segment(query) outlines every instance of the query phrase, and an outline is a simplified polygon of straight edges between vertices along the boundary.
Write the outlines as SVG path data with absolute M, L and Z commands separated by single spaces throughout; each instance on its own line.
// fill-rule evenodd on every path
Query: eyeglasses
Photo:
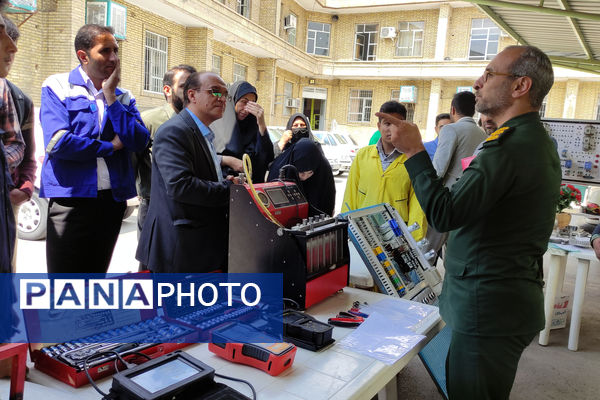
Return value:
M 491 76 L 505 76 L 515 78 L 521 77 L 518 75 L 513 75 L 515 74 L 497 72 L 486 70 L 485 69 L 483 76 L 483 81 L 484 83 L 488 81 Z
M 227 91 L 223 93 L 218 90 L 220 89 L 209 88 L 211 89 L 194 88 L 190 90 L 202 91 L 206 91 L 212 94 L 212 96 L 216 97 L 220 99 L 224 99 L 227 101 L 231 101 L 232 97 L 229 95 Z

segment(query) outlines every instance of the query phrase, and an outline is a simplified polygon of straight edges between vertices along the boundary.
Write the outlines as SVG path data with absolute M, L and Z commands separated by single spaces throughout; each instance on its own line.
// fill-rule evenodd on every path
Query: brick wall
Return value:
M 435 43 L 437 32 L 437 22 L 439 10 L 424 10 L 420 11 L 410 11 L 386 13 L 356 14 L 352 14 L 340 15 L 338 21 L 331 24 L 335 27 L 335 31 L 332 35 L 332 58 L 339 61 L 350 61 L 354 59 L 356 24 L 376 24 L 378 27 L 377 39 L 376 60 L 385 60 L 396 59 L 401 60 L 405 57 L 396 57 L 395 54 L 398 37 L 394 39 L 382 39 L 379 35 L 382 27 L 393 27 L 398 29 L 399 22 L 417 22 L 421 21 L 425 23 L 424 30 L 424 43 Z M 430 45 L 428 46 L 423 46 L 423 56 L 418 58 L 433 58 L 435 51 L 435 46 Z
M 549 118 L 562 118 L 563 114 L 565 96 L 566 92 L 566 81 L 558 81 L 560 82 L 555 82 L 548 95 L 547 94 L 547 99 L 546 112 L 545 116 Z
M 576 113 L 575 118 L 580 119 L 596 119 L 596 115 L 600 98 L 600 82 L 580 82 L 580 84 L 577 99 Z
M 188 63 L 200 70 L 211 70 L 213 53 L 222 57 L 221 75 L 228 84 L 233 81 L 233 63 L 237 62 L 247 67 L 247 80 L 258 87 L 260 99 L 269 125 L 284 125 L 293 109 L 286 109 L 283 104 L 284 81 L 293 82 L 293 97 L 302 99 L 302 88 L 309 86 L 309 76 L 301 76 L 278 67 L 276 59 L 262 59 L 216 40 L 211 29 L 199 27 L 185 27 L 175 21 L 142 9 L 123 0 L 118 2 L 127 7 L 127 39 L 119 42 L 123 70 L 121 86 L 131 90 L 136 97 L 141 110 L 161 105 L 165 99 L 162 94 L 143 91 L 146 30 L 168 37 L 168 68 L 181 63 Z M 21 37 L 15 63 L 9 77 L 39 104 L 41 83 L 49 75 L 70 70 L 77 65 L 73 44 L 75 33 L 84 22 L 86 0 L 40 0 L 39 11 L 20 27 Z M 359 23 L 378 24 L 378 31 L 384 26 L 398 27 L 400 21 L 425 21 L 423 60 L 434 58 L 439 9 L 387 13 L 341 14 L 336 22 L 332 20 L 332 15 L 305 10 L 293 0 L 251 0 L 251 20 L 274 33 L 279 18 L 279 36 L 287 41 L 288 32 L 283 29 L 283 18 L 291 13 L 297 15 L 296 47 L 305 51 L 308 21 L 331 23 L 330 57 L 318 57 L 325 62 L 352 61 L 354 54 L 355 26 Z M 403 85 L 414 85 L 419 89 L 415 112 L 415 122 L 425 131 L 431 87 L 430 79 L 411 79 L 365 80 L 363 76 L 352 79 L 317 79 L 312 86 L 327 89 L 325 118 L 328 129 L 334 119 L 347 130 L 353 132 L 371 132 L 377 127 L 374 113 L 383 102 L 390 99 L 391 91 Z M 471 19 L 485 17 L 475 6 L 451 9 L 445 55 L 453 59 L 466 59 L 468 55 Z M 349 95 L 351 89 L 373 90 L 373 115 L 369 123 L 347 123 Z M 575 117 L 586 119 L 595 118 L 600 90 L 600 82 L 580 81 Z M 566 82 L 556 82 L 548 98 L 546 115 L 550 117 L 563 117 Z M 438 113 L 448 111 L 457 86 L 471 86 L 472 80 L 442 80 Z M 377 38 L 377 60 L 410 61 L 405 58 L 395 57 L 396 40 Z M 230 28 L 238 37 L 243 37 L 245 26 L 235 25 Z M 501 48 L 515 42 L 509 38 L 501 38 Z M 225 6 L 235 9 L 237 0 L 225 0 Z M 25 19 L 25 15 L 11 15 L 17 24 Z M 278 5 L 281 10 L 277 18 Z
M 247 67 L 247 73 L 246 80 L 254 85 L 257 80 L 257 68 L 258 58 L 252 56 L 239 50 L 233 48 L 215 40 L 213 43 L 213 54 L 221 56 L 221 76 L 226 83 L 233 83 L 233 69 L 234 63 L 238 63 Z

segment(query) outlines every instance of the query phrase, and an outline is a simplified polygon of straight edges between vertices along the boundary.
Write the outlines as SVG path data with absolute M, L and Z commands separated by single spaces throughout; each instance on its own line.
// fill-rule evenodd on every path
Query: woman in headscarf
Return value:
M 273 146 L 268 133 L 265 121 L 263 108 L 256 102 L 258 98 L 256 87 L 245 81 L 237 81 L 230 86 L 229 91 L 231 97 L 228 101 L 223 117 L 209 126 L 215 134 L 215 148 L 218 153 L 223 156 L 222 165 L 225 175 L 232 175 L 235 171 L 239 172 L 243 171 L 241 160 L 244 153 L 249 154 L 252 164 L 252 180 L 256 183 L 264 182 L 264 178 L 269 164 L 274 160 Z
M 317 215 L 322 213 L 333 215 L 335 204 L 335 184 L 330 164 L 329 163 L 315 142 L 309 138 L 302 138 L 294 142 L 291 140 L 289 145 L 282 154 L 277 157 L 271 166 L 269 172 L 268 181 L 273 181 L 278 180 L 281 168 L 287 165 L 294 165 L 298 173 L 298 185 L 303 192 L 310 206 L 309 211 L 310 216 Z
M 310 123 L 307 117 L 302 113 L 294 113 L 289 119 L 286 126 L 286 130 L 278 142 L 274 144 L 274 156 L 277 157 L 293 143 L 296 142 L 303 137 L 307 137 L 314 141 L 315 140 L 310 127 Z

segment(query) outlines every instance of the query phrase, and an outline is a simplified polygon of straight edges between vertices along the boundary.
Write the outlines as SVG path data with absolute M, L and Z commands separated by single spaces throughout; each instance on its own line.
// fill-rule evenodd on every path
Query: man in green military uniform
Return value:
M 495 57 L 474 85 L 477 101 L 476 110 L 496 120 L 500 128 L 490 136 L 457 183 L 450 189 L 444 188 L 422 144 L 417 125 L 395 119 L 392 140 L 395 147 L 406 154 L 408 159 L 405 163 L 418 198 L 430 224 L 442 232 L 451 231 L 445 261 L 446 272 L 440 302 L 440 313 L 453 332 L 447 362 L 447 387 L 450 399 L 508 399 L 522 351 L 544 327 L 543 274 L 540 262 L 553 226 L 561 176 L 559 160 L 553 144 L 541 123 L 538 112 L 543 99 L 553 85 L 553 71 L 548 57 L 537 48 L 528 46 L 510 46 Z

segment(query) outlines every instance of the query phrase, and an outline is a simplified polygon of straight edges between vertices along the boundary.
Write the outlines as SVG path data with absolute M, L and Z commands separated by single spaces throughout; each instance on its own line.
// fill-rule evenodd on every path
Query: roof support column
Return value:
M 274 106 L 276 98 L 275 96 L 276 92 L 275 84 L 276 78 L 276 59 L 272 58 L 260 58 L 257 66 L 258 72 L 256 86 L 258 94 L 258 103 L 263 107 L 265 116 L 265 121 L 267 125 L 271 124 L 274 118 Z
M 430 93 L 428 109 L 427 118 L 427 127 L 425 137 L 422 139 L 425 141 L 429 141 L 435 139 L 435 120 L 437 115 L 439 111 L 439 104 L 441 95 L 442 79 L 436 78 L 437 79 L 432 79 Z
M 435 60 L 439 61 L 443 60 L 446 54 L 446 49 L 447 37 L 449 21 L 451 14 L 452 10 L 449 3 L 445 3 L 440 6 L 438 22 L 436 43 L 435 54 Z

